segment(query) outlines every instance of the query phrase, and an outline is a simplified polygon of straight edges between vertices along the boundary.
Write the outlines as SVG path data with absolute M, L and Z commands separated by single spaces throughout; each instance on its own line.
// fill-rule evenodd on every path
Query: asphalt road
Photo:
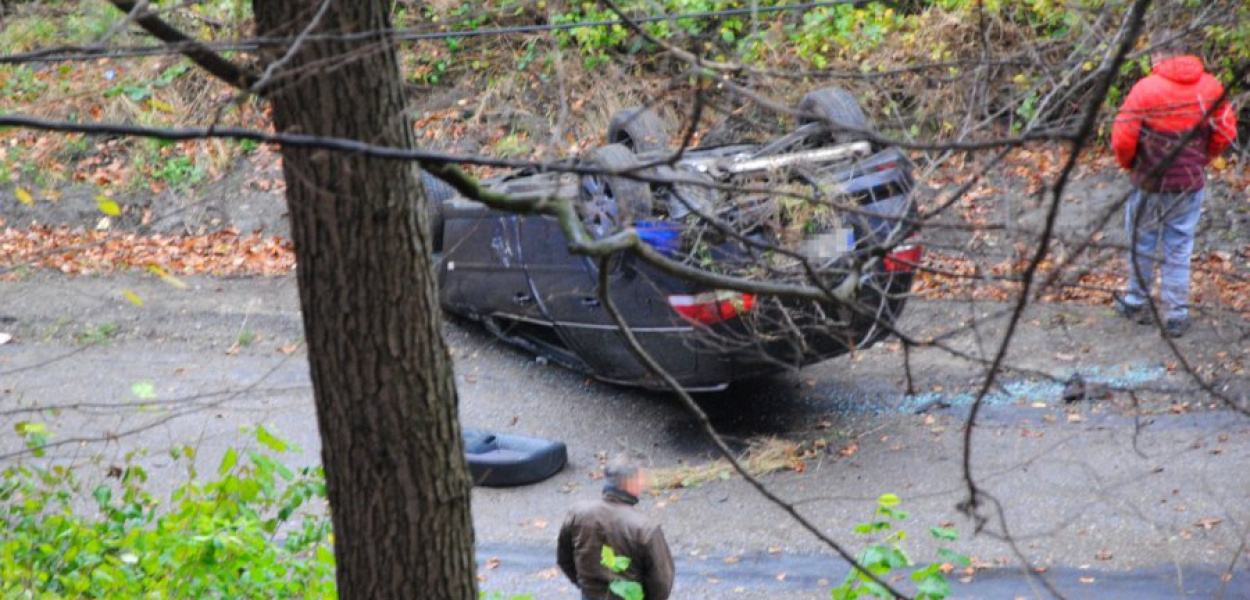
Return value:
M 821 529 L 854 551 L 865 542 L 850 529 L 871 517 L 875 497 L 888 492 L 902 496 L 910 556 L 927 562 L 937 549 L 926 530 L 942 523 L 962 531 L 953 548 L 975 558 L 980 570 L 953 573 L 957 598 L 1046 598 L 1045 581 L 1069 598 L 1250 598 L 1250 419 L 1201 391 L 1177 369 L 1156 335 L 1114 319 L 1105 308 L 1041 307 L 1028 314 L 1007 372 L 971 432 L 970 474 L 986 499 L 974 520 L 957 508 L 968 496 L 964 448 L 969 403 L 982 367 L 938 350 L 911 356 L 913 394 L 907 395 L 902 353 L 890 345 L 699 398 L 717 426 L 736 445 L 771 437 L 825 447 L 804 461 L 804 471 L 769 474 L 763 481 Z M 16 421 L 45 420 L 54 434 L 54 456 L 88 466 L 97 455 L 105 465 L 142 446 L 155 479 L 171 485 L 184 472 L 162 451 L 176 444 L 193 444 L 204 464 L 214 466 L 226 447 L 251 444 L 239 428 L 262 423 L 305 449 L 295 462 L 314 462 L 318 445 L 305 356 L 296 346 L 302 337 L 292 279 L 192 279 L 189 291 L 137 276 L 67 279 L 36 274 L 25 281 L 0 284 L 0 332 L 16 336 L 0 348 L 0 431 L 11 432 Z M 693 419 L 669 396 L 601 384 L 505 347 L 470 324 L 451 322 L 448 327 L 465 425 L 565 440 L 571 450 L 569 467 L 545 483 L 514 489 L 475 489 L 473 505 L 484 589 L 569 599 L 577 596 L 553 569 L 555 533 L 568 505 L 598 493 L 600 459 L 619 452 L 636 452 L 655 470 L 705 464 L 712 450 Z M 662 522 L 679 562 L 675 598 L 824 598 L 847 569 L 829 550 L 741 480 L 733 477 L 645 497 L 639 508 Z M 983 326 L 949 338 L 954 350 L 982 355 L 993 350 L 1003 321 L 989 316 L 999 306 L 915 303 L 904 326 L 930 332 L 975 317 Z M 1203 323 L 1186 342 L 1200 366 L 1211 362 L 1217 388 L 1245 408 L 1245 377 L 1222 374 L 1217 361 L 1245 356 L 1219 325 Z M 1109 389 L 1106 397 L 1066 406 L 1059 398 L 1063 378 L 1076 370 Z M 0 456 L 21 450 L 16 435 L 0 436 Z M 139 402 L 134 384 L 151 384 L 157 399 Z M 146 298 L 142 309 L 124 300 L 123 287 Z

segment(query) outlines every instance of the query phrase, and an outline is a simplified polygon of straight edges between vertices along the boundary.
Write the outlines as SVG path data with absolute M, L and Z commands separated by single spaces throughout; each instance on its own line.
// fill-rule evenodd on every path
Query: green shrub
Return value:
M 187 446 L 172 452 L 173 459 L 187 462 L 190 478 L 163 501 L 145 490 L 149 474 L 127 457 L 126 465 L 107 467 L 103 482 L 90 487 L 76 468 L 64 465 L 19 464 L 5 469 L 0 487 L 0 597 L 58 600 L 72 598 L 336 598 L 329 518 L 320 505 L 304 509 L 309 503 L 326 498 L 321 469 L 307 468 L 294 472 L 273 457 L 286 451 L 288 445 L 261 428 L 255 434 L 265 451 L 227 451 L 212 480 L 197 481 L 193 466 L 194 450 Z M 29 422 L 18 431 L 37 447 L 47 438 L 43 427 Z M 83 499 L 90 498 L 92 509 L 82 509 Z
M 896 596 L 872 579 L 896 582 L 903 578 L 894 576 L 899 570 L 912 568 L 916 565 L 903 548 L 903 542 L 907 537 L 907 532 L 899 527 L 910 514 L 897 508 L 900 498 L 893 494 L 884 494 L 878 500 L 878 506 L 874 513 L 874 520 L 857 525 L 853 530 L 858 534 L 881 537 L 869 545 L 855 559 L 863 569 L 853 568 L 841 584 L 831 590 L 831 600 L 854 600 L 864 597 L 890 599 Z M 953 593 L 945 576 L 940 562 L 911 570 L 909 577 L 915 587 L 914 599 L 919 600 L 941 600 Z M 937 553 L 940 560 L 952 565 L 969 565 L 969 559 L 946 548 L 940 548 Z M 939 542 L 952 542 L 959 536 L 956 530 L 943 527 L 932 527 L 929 532 Z

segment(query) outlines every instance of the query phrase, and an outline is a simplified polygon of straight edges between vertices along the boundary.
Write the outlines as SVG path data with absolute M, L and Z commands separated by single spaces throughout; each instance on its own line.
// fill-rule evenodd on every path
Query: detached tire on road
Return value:
M 613 116 L 608 126 L 607 139 L 609 144 L 620 144 L 637 153 L 666 149 L 669 137 L 667 127 L 657 114 L 644 107 L 630 107 L 620 111 Z
M 489 487 L 510 487 L 530 484 L 545 480 L 561 470 L 567 462 L 567 450 L 564 442 L 514 435 L 498 435 L 484 430 L 464 429 L 462 435 L 465 445 L 466 458 L 474 484 Z
M 814 122 L 823 123 L 829 130 L 829 139 L 836 144 L 847 143 L 865 139 L 865 133 L 875 133 L 873 128 L 855 97 L 846 90 L 838 87 L 829 87 L 810 92 L 801 99 L 798 107 L 799 115 L 798 120 L 799 126 Z
M 427 218 L 430 224 L 430 233 L 434 252 L 441 252 L 443 244 L 444 203 L 456 195 L 456 190 L 446 183 L 422 169 L 421 178 L 425 190 L 427 203 Z
M 591 231 L 600 236 L 618 231 L 639 219 L 646 219 L 652 214 L 653 198 L 650 184 L 624 175 L 605 174 L 583 175 L 581 179 L 578 208 Z M 641 164 L 634 153 L 622 144 L 613 144 L 591 150 L 582 160 L 589 166 L 612 172 L 624 172 Z

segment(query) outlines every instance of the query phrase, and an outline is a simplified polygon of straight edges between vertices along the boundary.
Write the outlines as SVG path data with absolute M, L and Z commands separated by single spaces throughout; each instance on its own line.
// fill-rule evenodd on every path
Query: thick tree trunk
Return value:
M 472 600 L 476 597 L 469 478 L 463 452 L 449 357 L 441 335 L 441 320 L 432 279 L 428 226 L 424 225 L 425 203 L 415 165 L 324 151 L 284 148 L 282 152 L 293 235 L 298 259 L 298 281 L 335 535 L 340 598 Z M 278 131 L 340 137 L 399 147 L 413 146 L 410 120 L 406 116 L 394 43 L 383 36 L 355 41 L 305 39 L 274 74 L 265 90 Z M 331 1 L 312 35 L 389 30 L 388 3 L 381 0 Z M 296 37 L 315 19 L 323 0 L 255 0 L 254 5 L 259 37 Z M 271 64 L 289 51 L 281 46 L 263 57 Z

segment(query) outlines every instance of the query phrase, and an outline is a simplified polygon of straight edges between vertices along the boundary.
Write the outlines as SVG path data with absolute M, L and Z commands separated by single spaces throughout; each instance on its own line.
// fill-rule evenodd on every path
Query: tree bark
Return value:
M 283 147 L 282 153 L 303 317 L 334 529 L 340 599 L 476 599 L 469 477 L 463 451 L 450 360 L 441 332 L 441 317 L 434 288 L 426 204 L 416 165 L 327 151 Z M 355 41 L 311 39 L 273 50 L 262 58 L 278 66 L 264 85 L 277 131 L 341 137 L 411 149 L 412 129 L 405 107 L 394 41 L 383 35 Z M 389 4 L 380 0 L 323 0 L 255 0 L 253 4 L 259 36 L 296 38 L 311 22 L 313 35 L 390 30 Z

